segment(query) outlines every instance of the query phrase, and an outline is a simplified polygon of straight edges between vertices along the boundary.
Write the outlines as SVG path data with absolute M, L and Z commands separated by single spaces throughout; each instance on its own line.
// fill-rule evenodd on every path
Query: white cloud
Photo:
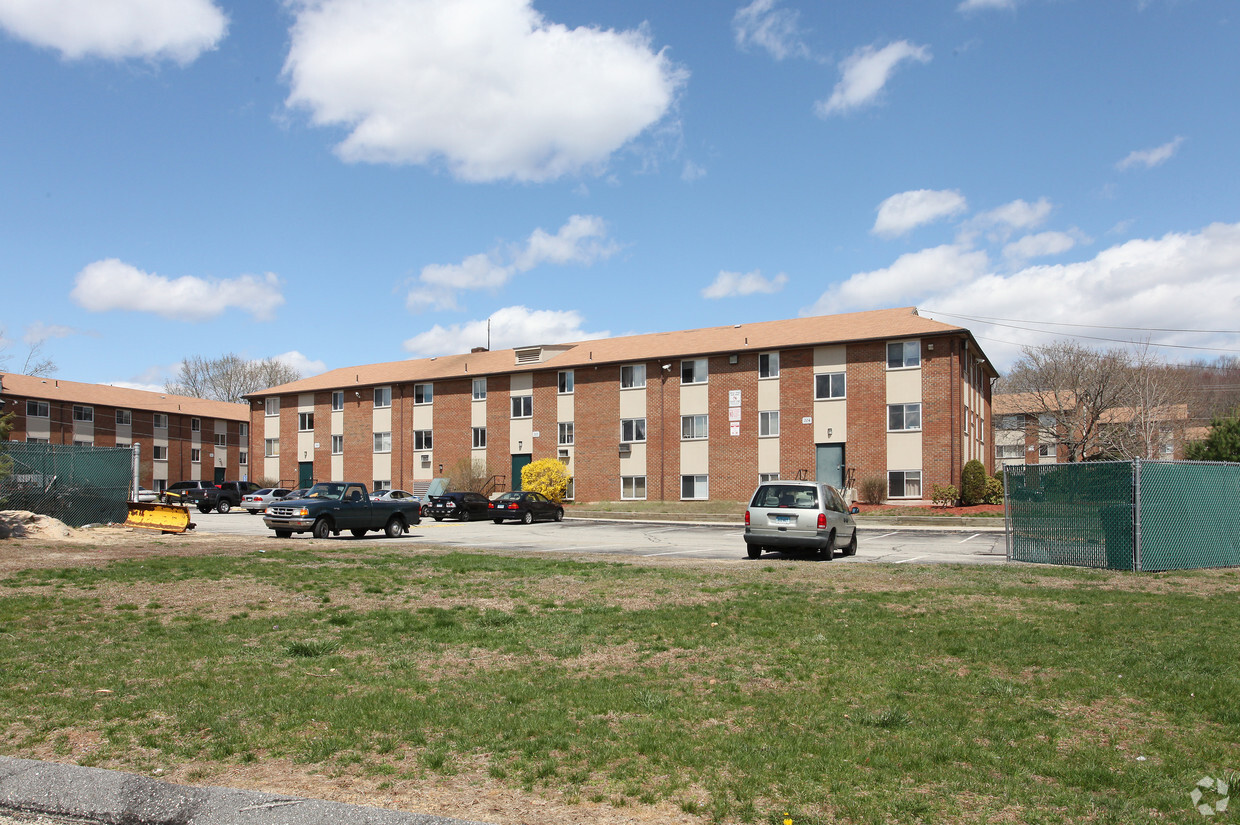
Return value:
M 997 9 L 1014 10 L 1017 5 L 1017 0 L 964 0 L 957 6 L 957 10 L 963 13 L 985 10 Z
M 274 360 L 299 371 L 303 378 L 319 374 L 326 371 L 327 366 L 323 360 L 313 360 L 299 351 L 293 350 L 273 356 Z
M 65 338 L 81 334 L 92 334 L 64 325 L 47 324 L 37 321 L 26 326 L 22 341 L 28 345 L 36 345 L 50 339 Z
M 713 282 L 700 292 L 704 298 L 712 299 L 757 294 L 772 294 L 781 291 L 788 281 L 788 276 L 782 272 L 769 279 L 763 277 L 759 269 L 746 273 L 721 271 Z
M 890 267 L 852 275 L 841 284 L 826 291 L 805 314 L 830 314 L 870 308 L 918 304 L 925 296 L 936 294 L 944 288 L 970 282 L 986 273 L 989 262 L 987 253 L 952 243 L 901 255 Z
M 996 225 L 1012 229 L 1028 229 L 1038 226 L 1046 220 L 1053 208 L 1052 204 L 1044 197 L 1031 204 L 1022 199 L 1018 199 L 977 216 L 976 221 L 981 224 Z
M 1070 232 L 1049 231 L 1035 234 L 1026 235 L 1004 247 L 1003 254 L 1009 261 L 1023 261 L 1035 258 L 1061 254 L 1070 250 L 1077 245 L 1077 237 Z
M 1135 167 L 1151 168 L 1162 164 L 1174 156 L 1186 138 L 1179 136 L 1169 142 L 1150 149 L 1133 151 L 1115 165 L 1117 169 L 1123 171 Z
M 523 244 L 511 245 L 505 250 L 471 255 L 458 264 L 429 264 L 420 272 L 420 285 L 414 287 L 407 296 L 406 304 L 409 311 L 419 311 L 430 306 L 441 309 L 457 309 L 456 294 L 458 290 L 499 289 L 514 276 L 543 264 L 588 266 L 613 255 L 620 247 L 608 237 L 605 221 L 596 216 L 574 215 L 553 235 L 540 228 L 535 229 Z
M 171 279 L 141 270 L 114 257 L 89 264 L 77 276 L 70 297 L 78 305 L 90 311 L 126 310 L 153 313 L 172 320 L 199 321 L 215 317 L 232 308 L 247 312 L 257 320 L 268 320 L 284 301 L 279 278 L 272 272 L 262 276 L 244 275 L 234 279 L 211 280 L 190 276 Z
M 548 21 L 526 0 L 287 0 L 296 14 L 284 73 L 290 84 L 288 106 L 307 108 L 315 125 L 345 127 L 350 133 L 335 151 L 346 161 L 405 164 L 444 164 L 458 179 L 542 181 L 585 171 L 599 172 L 613 153 L 667 116 L 689 75 L 652 46 L 647 32 L 564 26 Z
M 215 48 L 227 33 L 228 19 L 212 0 L 0 0 L 0 26 L 13 35 L 37 46 L 55 49 L 66 59 L 97 57 L 108 59 L 140 58 L 190 63 L 204 52 Z
M 966 198 L 956 190 L 929 190 L 923 189 L 899 193 L 884 200 L 879 206 L 875 223 L 871 231 L 875 234 L 889 237 L 901 235 L 921 225 L 959 214 L 967 208 Z
M 790 57 L 810 57 L 810 51 L 801 38 L 799 27 L 799 11 L 787 9 L 777 9 L 778 0 L 754 0 L 750 4 L 737 10 L 733 18 L 733 26 L 736 44 L 741 50 L 756 46 L 765 50 L 777 61 Z
M 828 100 L 815 103 L 815 110 L 819 117 L 825 118 L 833 114 L 846 112 L 873 103 L 878 97 L 898 65 L 906 61 L 926 63 L 932 59 L 928 48 L 902 40 L 891 43 L 880 49 L 870 46 L 863 47 L 855 51 L 840 63 L 841 77 Z
M 608 331 L 588 332 L 582 329 L 584 318 L 576 311 L 531 310 L 524 306 L 509 306 L 496 311 L 490 317 L 490 347 L 495 350 L 542 343 L 562 343 L 609 337 Z M 403 345 L 405 350 L 416 356 L 425 357 L 468 352 L 472 347 L 488 345 L 488 319 L 482 319 L 445 327 L 436 325 L 429 330 L 406 340 Z

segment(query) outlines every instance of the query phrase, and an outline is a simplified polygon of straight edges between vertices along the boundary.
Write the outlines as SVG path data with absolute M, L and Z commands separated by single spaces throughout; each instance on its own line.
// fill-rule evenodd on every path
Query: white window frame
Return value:
M 385 491 L 391 489 L 391 480 L 373 480 L 372 491 L 377 492 Z
M 681 440 L 704 440 L 709 438 L 709 415 L 681 415 Z
M 759 473 L 759 484 L 776 481 L 780 480 L 780 472 L 774 472 L 770 473 Z
M 73 405 L 72 410 L 73 422 L 90 423 L 94 423 L 94 413 L 93 406 L 87 405 Z
M 264 411 L 266 417 L 278 417 L 280 413 L 280 397 L 269 397 L 265 399 L 265 407 Z
M 373 391 L 374 404 L 373 405 L 375 409 L 384 408 L 390 408 L 392 404 L 392 393 L 390 385 L 382 387 L 375 387 Z
M 391 431 L 373 432 L 373 452 L 379 454 L 390 453 L 392 450 L 392 435 Z
M 709 475 L 701 474 L 703 475 L 681 475 L 681 500 L 709 500 Z
M 759 412 L 759 437 L 778 437 L 780 434 L 780 412 L 777 410 Z
M 239 450 L 239 465 L 244 466 L 248 466 L 248 450 Z
M 557 393 L 563 395 L 569 395 L 574 393 L 575 383 L 575 375 L 573 370 L 563 370 L 557 372 Z
M 239 438 L 244 439 L 248 438 L 249 432 L 249 422 L 240 422 L 238 426 L 239 434 Z
M 647 478 L 645 475 L 621 476 L 621 500 L 646 500 L 647 496 Z
M 920 339 L 889 342 L 886 348 L 886 362 L 888 370 L 911 369 L 920 367 L 921 363 Z M 897 347 L 902 348 L 898 356 L 894 352 Z M 892 363 L 898 360 L 898 364 Z
M 511 419 L 517 419 L 532 418 L 532 406 L 533 396 L 529 394 L 511 396 Z
M 434 392 L 432 383 L 418 383 L 414 385 L 414 405 L 428 405 L 433 403 Z
M 220 447 L 227 447 L 227 433 L 215 433 L 214 438 L 214 442 L 215 446 Z
M 1038 454 L 1039 458 L 1044 458 L 1057 457 L 1057 445 L 1052 443 L 1039 443 L 1038 448 Z
M 474 449 L 482 449 L 487 447 L 487 427 L 472 427 L 472 441 Z
M 888 472 L 888 499 L 923 499 L 924 491 L 922 484 L 922 470 L 897 470 Z M 893 493 L 893 484 L 896 480 L 896 476 L 900 476 L 899 481 L 903 492 L 899 495 Z M 914 494 L 909 494 L 910 483 L 915 483 L 918 491 Z
M 558 422 L 557 445 L 561 446 L 573 445 L 575 436 L 575 422 Z
M 832 372 L 828 373 L 814 373 L 814 400 L 832 400 L 847 399 L 847 372 Z M 823 394 L 824 388 L 826 392 Z
M 191 432 L 201 432 L 201 419 L 196 417 L 191 417 L 190 422 L 190 428 Z
M 474 378 L 472 381 L 472 399 L 476 401 L 486 400 L 487 396 L 487 378 L 484 377 L 480 378 Z
M 428 451 L 433 450 L 433 430 L 429 429 L 413 430 L 414 444 L 414 451 Z
M 331 455 L 343 455 L 344 437 L 342 434 L 331 435 Z
M 681 384 L 696 384 L 707 383 L 709 378 L 708 359 L 704 358 L 697 359 L 681 359 Z
M 153 413 L 153 428 L 167 430 L 168 428 L 168 415 L 164 413 Z
M 646 385 L 646 364 L 621 365 L 620 372 L 620 389 L 633 389 L 644 388 Z
M 279 456 L 279 438 L 268 438 L 264 440 L 264 455 L 266 458 L 277 457 Z
M 1026 424 L 1024 414 L 1005 414 L 998 416 L 997 429 L 1005 431 L 1024 431 Z
M 46 401 L 32 400 L 27 400 L 26 408 L 27 410 L 26 414 L 28 418 L 50 418 L 50 403 Z
M 913 432 L 922 430 L 922 402 L 912 402 L 903 404 L 887 404 L 887 432 Z M 892 415 L 896 409 L 900 409 L 901 426 L 892 426 L 893 422 Z M 907 426 L 910 419 L 909 412 L 916 409 L 916 426 Z
M 117 426 L 132 426 L 132 411 L 128 409 L 120 408 L 115 409 L 115 421 Z
M 331 396 L 331 410 L 334 412 L 339 411 L 343 411 L 344 407 L 344 391 L 332 391 Z
M 153 445 L 152 450 L 152 461 L 168 461 L 168 447 L 165 445 Z
M 190 457 L 191 463 L 201 463 L 201 449 L 197 448 L 191 447 L 190 453 Z
M 759 353 L 759 366 L 758 375 L 759 379 L 779 378 L 780 372 L 779 351 L 764 353 Z
M 25 443 L 50 444 L 50 438 L 42 437 L 27 436 Z
M 313 432 L 314 428 L 314 412 L 298 412 L 298 432 Z
M 641 418 L 621 419 L 621 443 L 644 443 L 646 440 L 646 417 Z
M 1024 444 L 1017 443 L 1015 444 L 1002 444 L 996 445 L 996 460 L 1006 460 L 1019 459 L 1023 458 L 1026 449 Z M 1005 454 L 1006 451 L 1012 454 Z

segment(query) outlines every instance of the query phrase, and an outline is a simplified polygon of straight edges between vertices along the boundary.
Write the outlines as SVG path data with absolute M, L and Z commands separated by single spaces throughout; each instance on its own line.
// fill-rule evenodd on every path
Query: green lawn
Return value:
M 1152 576 L 1020 566 L 821 565 L 806 561 L 661 566 L 369 546 L 329 547 L 237 556 L 159 557 L 95 568 L 26 571 L 0 582 L 0 750 L 142 772 L 191 762 L 204 784 L 229 767 L 276 759 L 316 772 L 378 780 L 378 788 L 473 772 L 530 794 L 625 805 L 667 804 L 716 822 L 796 823 L 1199 822 L 1188 795 L 1203 775 L 1233 778 L 1240 761 L 1240 571 L 1209 571 Z

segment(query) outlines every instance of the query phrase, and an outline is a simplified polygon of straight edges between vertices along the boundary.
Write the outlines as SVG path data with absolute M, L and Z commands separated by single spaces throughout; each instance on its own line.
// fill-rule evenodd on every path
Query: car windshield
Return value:
M 326 483 L 324 484 L 317 484 L 312 487 L 306 495 L 306 498 L 340 499 L 345 487 L 344 483 Z
M 767 485 L 759 488 L 754 497 L 750 506 L 771 508 L 817 509 L 818 505 L 816 488 L 802 485 Z

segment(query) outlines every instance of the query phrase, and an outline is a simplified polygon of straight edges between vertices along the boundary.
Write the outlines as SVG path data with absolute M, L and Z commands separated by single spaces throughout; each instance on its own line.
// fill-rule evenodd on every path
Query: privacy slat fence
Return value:
M 127 516 L 127 501 L 132 475 L 132 450 L 128 448 L 108 448 L 77 445 L 59 445 L 29 442 L 0 442 L 0 510 L 25 510 L 54 517 L 72 527 L 95 523 L 123 523 Z
M 1137 571 L 1147 571 L 1240 566 L 1240 463 L 1135 461 L 1093 462 L 1045 465 L 1009 465 L 1005 471 L 1005 514 L 1007 530 L 1007 556 L 1009 560 Z

